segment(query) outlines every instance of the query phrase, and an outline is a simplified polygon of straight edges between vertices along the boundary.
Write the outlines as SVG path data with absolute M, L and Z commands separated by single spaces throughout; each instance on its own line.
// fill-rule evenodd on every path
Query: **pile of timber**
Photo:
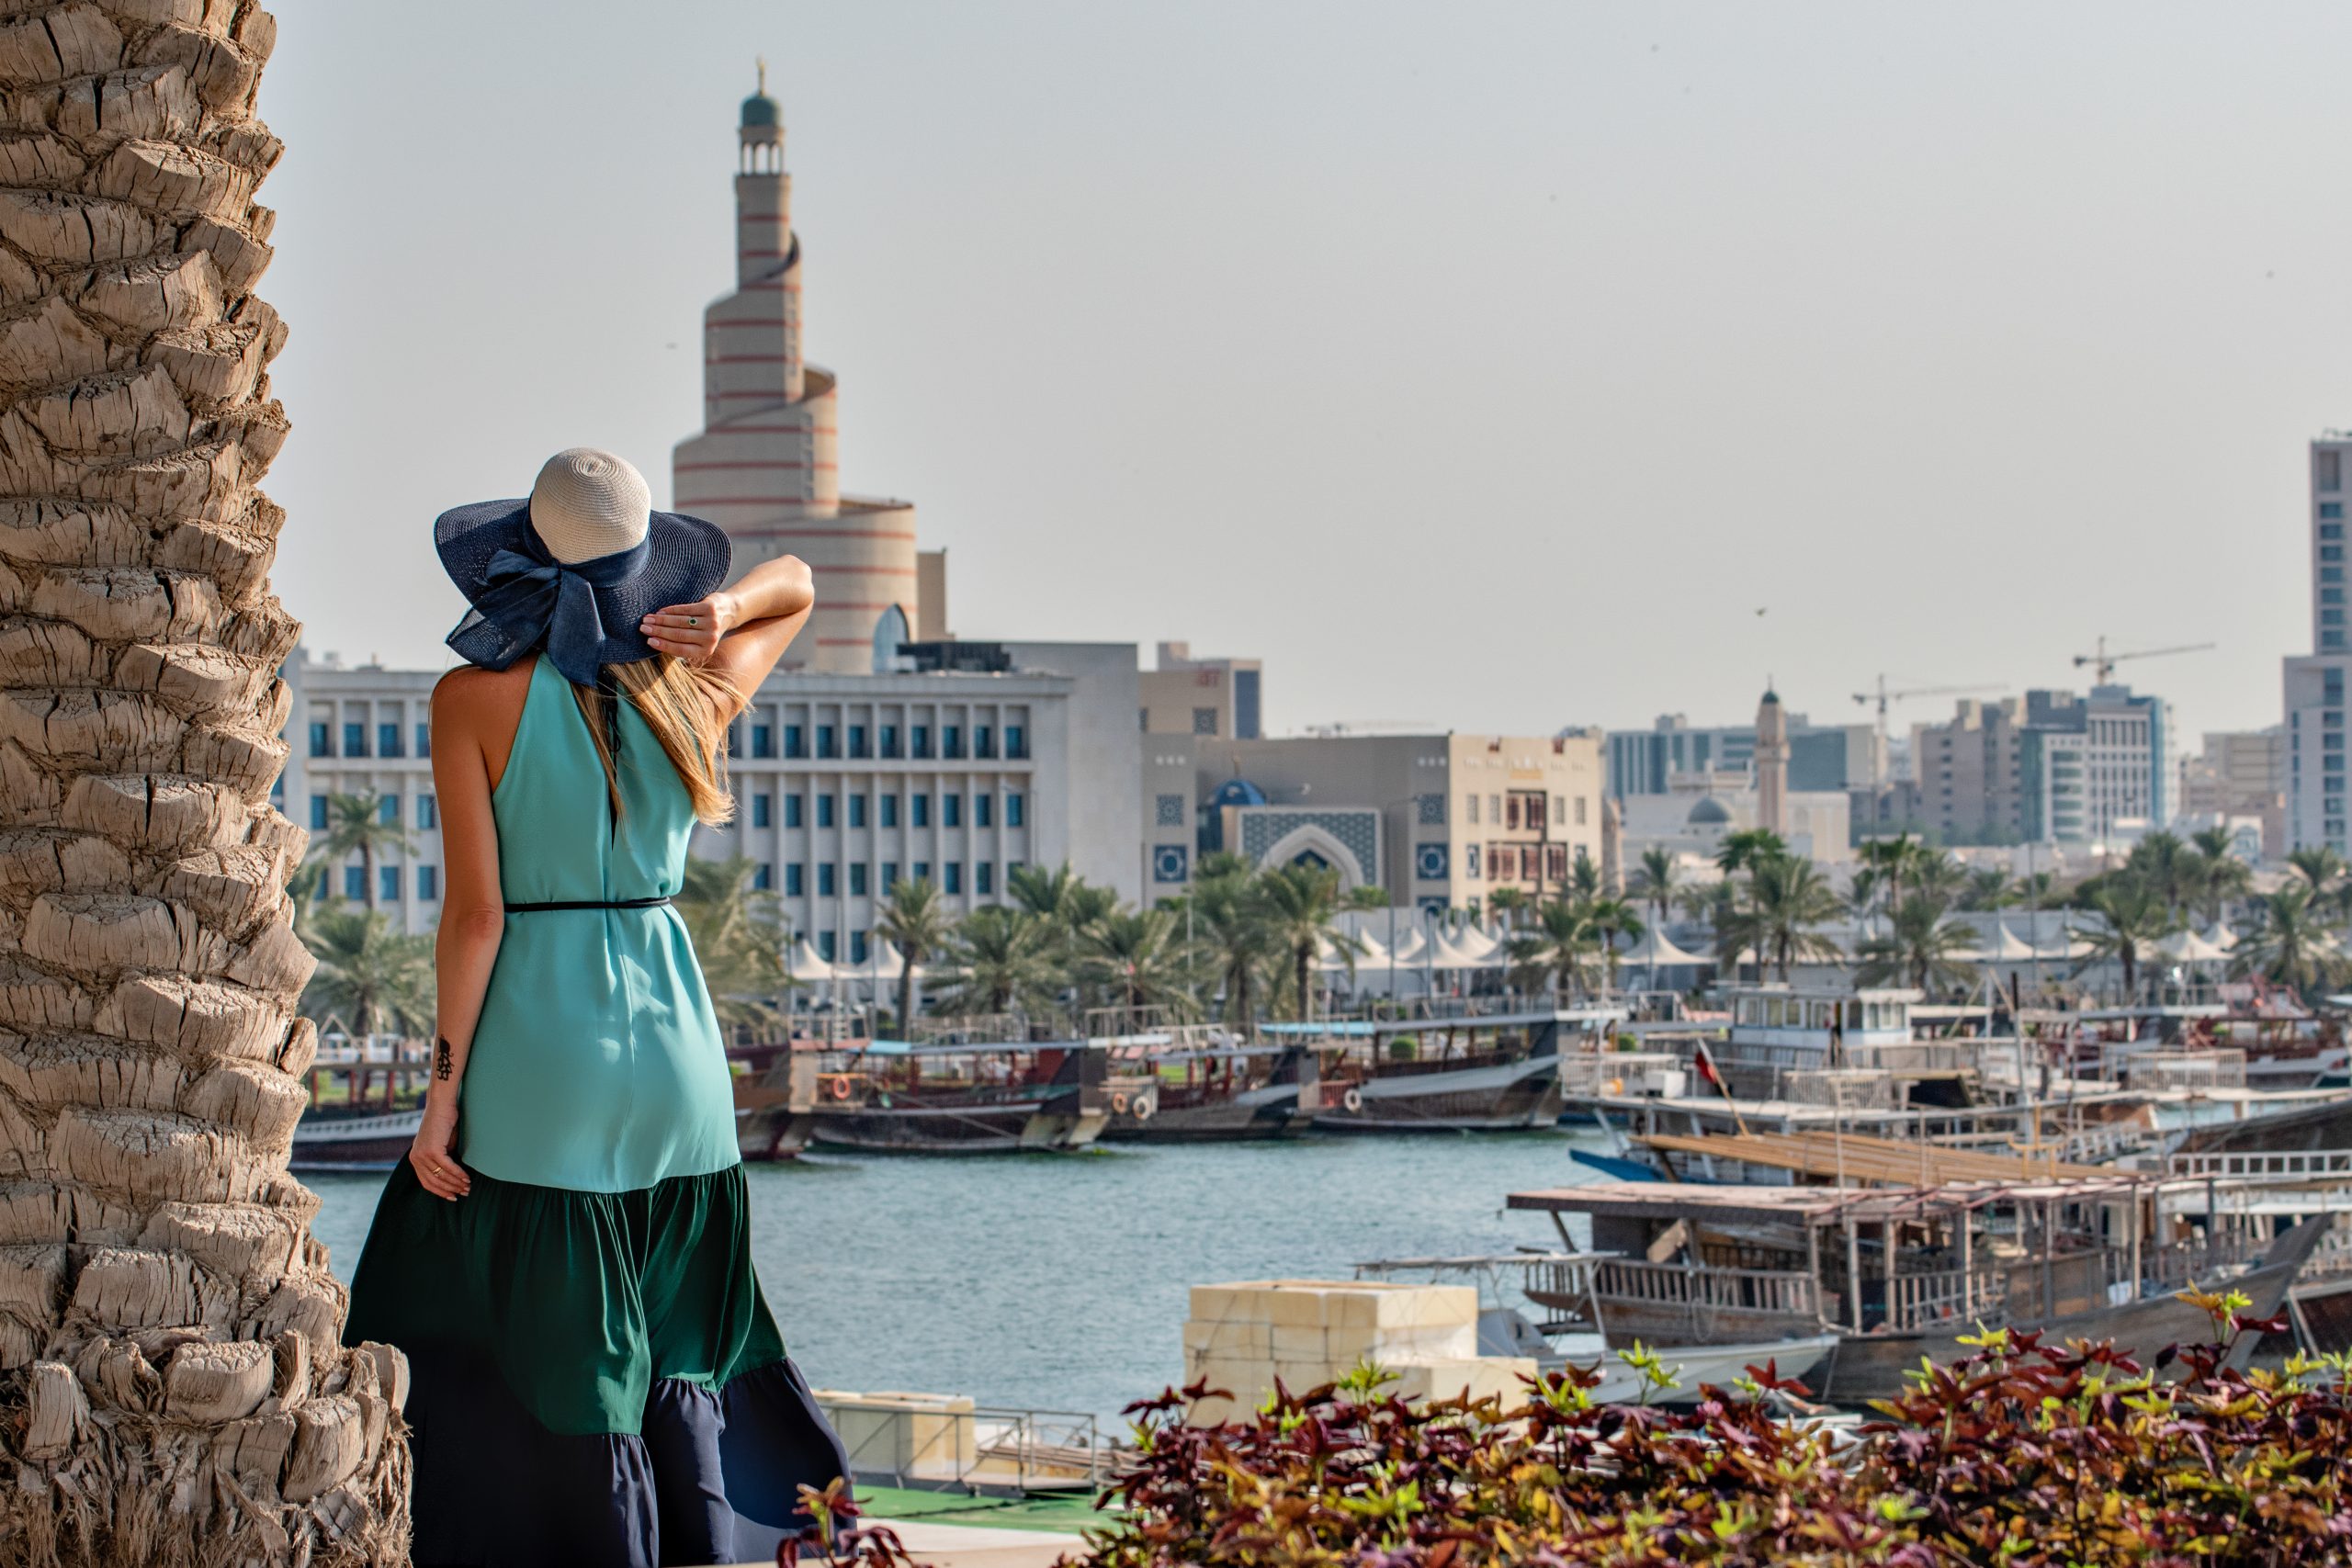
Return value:
M 1779 1133 L 1643 1135 L 1634 1141 L 1661 1154 L 1705 1156 L 1788 1171 L 1800 1178 L 1817 1177 L 1853 1185 L 1929 1186 L 1958 1181 L 2028 1182 L 2113 1178 L 2113 1170 L 2059 1160 L 2055 1156 L 2003 1155 L 1832 1131 Z

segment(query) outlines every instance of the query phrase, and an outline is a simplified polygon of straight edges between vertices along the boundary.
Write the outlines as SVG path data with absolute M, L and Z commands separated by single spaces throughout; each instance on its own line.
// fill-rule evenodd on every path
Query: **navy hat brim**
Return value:
M 697 602 L 725 583 L 731 562 L 731 540 L 716 524 L 686 514 L 655 511 L 650 513 L 644 566 L 628 578 L 594 590 L 604 635 L 595 658 L 598 665 L 636 662 L 657 655 L 638 627 L 644 615 L 677 604 Z M 445 569 L 470 606 L 480 603 L 492 559 L 503 550 L 544 555 L 530 525 L 528 499 L 525 498 L 468 503 L 445 512 L 435 522 L 435 546 Z M 471 662 L 502 669 L 530 650 L 543 638 L 522 644 L 472 608 L 447 638 L 450 646 Z

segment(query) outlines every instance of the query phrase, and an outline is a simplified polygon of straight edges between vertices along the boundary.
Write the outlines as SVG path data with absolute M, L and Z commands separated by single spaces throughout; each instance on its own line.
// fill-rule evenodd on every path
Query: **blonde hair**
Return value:
M 728 785 L 726 761 L 729 725 L 744 703 L 733 683 L 718 672 L 659 653 L 652 658 L 604 666 L 607 678 L 650 728 L 688 793 L 696 818 L 713 827 L 731 820 L 736 806 Z M 573 693 L 602 763 L 616 820 L 624 813 L 613 748 L 612 695 L 600 689 L 572 683 Z

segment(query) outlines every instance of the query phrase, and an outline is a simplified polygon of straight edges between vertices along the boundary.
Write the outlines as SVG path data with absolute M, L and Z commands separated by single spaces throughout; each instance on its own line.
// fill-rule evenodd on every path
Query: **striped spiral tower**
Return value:
M 804 361 L 802 335 L 802 254 L 792 222 L 781 108 L 767 94 L 763 62 L 759 91 L 742 103 L 736 179 L 738 287 L 705 311 L 705 427 L 673 451 L 673 493 L 676 509 L 717 522 L 734 540 L 738 568 L 781 554 L 800 555 L 815 570 L 820 605 L 786 665 L 825 671 L 864 671 L 907 637 L 916 622 L 917 568 L 914 510 L 908 502 L 842 496 L 839 484 L 836 378 Z

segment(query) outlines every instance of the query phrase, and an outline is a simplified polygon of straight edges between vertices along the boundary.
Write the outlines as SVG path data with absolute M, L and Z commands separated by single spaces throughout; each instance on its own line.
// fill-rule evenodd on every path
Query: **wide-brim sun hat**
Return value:
M 581 685 L 597 685 L 602 666 L 647 660 L 658 654 L 639 628 L 645 615 L 701 599 L 724 583 L 731 559 L 731 545 L 722 529 L 700 518 L 651 509 L 650 490 L 639 470 L 616 454 L 582 446 L 557 453 L 542 468 L 528 498 L 474 502 L 445 511 L 435 523 L 435 542 L 441 562 L 471 607 L 446 640 L 452 649 L 473 664 L 499 671 L 541 649 L 566 678 Z

